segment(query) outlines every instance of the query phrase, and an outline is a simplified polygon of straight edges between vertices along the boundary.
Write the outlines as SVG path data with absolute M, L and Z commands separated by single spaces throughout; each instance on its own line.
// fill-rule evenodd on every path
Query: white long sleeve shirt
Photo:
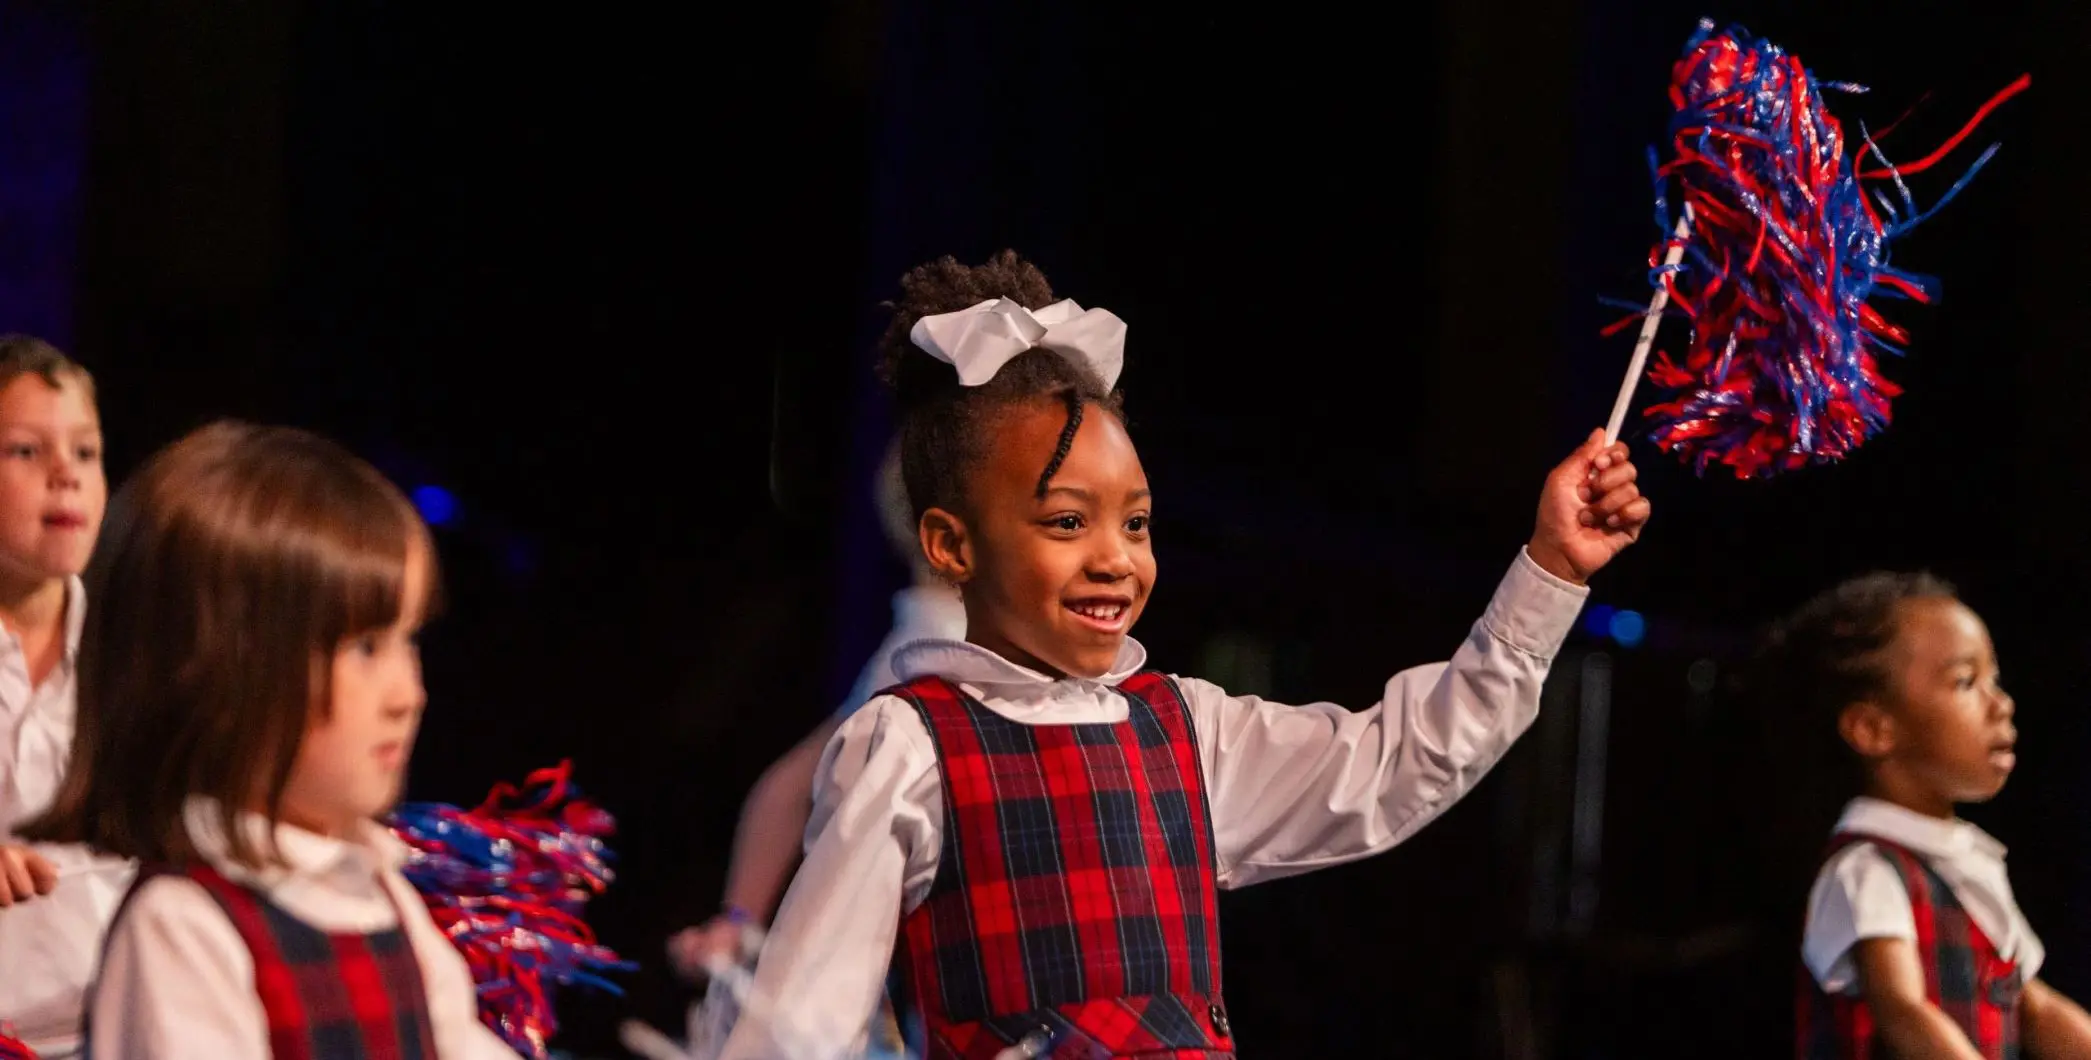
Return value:
M 256 991 L 254 957 L 223 910 L 200 884 L 182 877 L 162 876 L 143 883 L 109 933 L 107 957 L 87 1003 L 92 1016 L 91 1053 L 107 1060 L 269 1060 L 271 1054 L 265 1011 Z M 475 988 L 463 958 L 435 924 L 418 894 L 399 871 L 407 849 L 388 829 L 369 821 L 353 843 L 279 824 L 276 841 L 287 865 L 256 872 L 228 859 L 229 848 L 210 800 L 192 798 L 185 808 L 186 825 L 205 860 L 230 880 L 261 889 L 271 903 L 314 928 L 335 933 L 372 933 L 403 925 L 422 977 L 437 1056 L 443 1060 L 516 1060 L 517 1054 L 479 1020 Z M 264 837 L 268 824 L 256 815 L 244 815 L 243 826 Z
M 1195 733 L 1211 809 L 1219 887 L 1232 889 L 1360 859 L 1387 850 L 1420 829 L 1471 789 L 1534 720 L 1547 671 L 1580 611 L 1588 590 L 1555 579 L 1521 552 L 1487 609 L 1450 661 L 1403 670 L 1388 681 L 1381 702 L 1356 713 L 1329 702 L 1297 707 L 1233 695 L 1198 679 L 1178 679 Z M 840 728 L 819 766 L 806 855 L 766 943 L 750 998 L 722 1060 L 829 1060 L 861 1050 L 864 1029 L 882 991 L 900 920 L 924 899 L 937 872 L 944 819 L 935 747 L 914 707 L 896 696 L 876 698 Z M 898 652 L 894 666 L 901 680 L 940 674 L 1000 716 L 1031 725 L 1117 723 L 1129 714 L 1114 686 L 1146 665 L 1145 649 L 1128 638 L 1113 671 L 1096 679 L 1050 679 L 967 642 L 919 641 Z
M 83 997 L 95 970 L 103 935 L 135 872 L 129 861 L 98 855 L 77 844 L 33 844 L 32 849 L 52 863 L 60 879 L 51 894 L 0 910 L 0 1020 L 13 1022 L 17 1035 L 45 1060 L 63 1060 L 78 1055 Z M 0 844 L 16 844 L 15 829 L 50 806 L 69 761 L 76 718 L 76 662 L 86 607 L 84 588 L 77 577 L 67 581 L 63 653 L 57 666 L 39 683 L 33 681 L 21 643 L 12 633 L 0 630 Z

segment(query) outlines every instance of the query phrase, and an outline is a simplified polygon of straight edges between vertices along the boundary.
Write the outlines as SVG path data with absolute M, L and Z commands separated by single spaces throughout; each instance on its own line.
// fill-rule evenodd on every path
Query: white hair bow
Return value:
M 1114 387 L 1123 365 L 1126 324 L 1106 309 L 1084 310 L 1072 300 L 1062 300 L 1033 312 L 1008 299 L 991 299 L 960 311 L 919 318 L 910 331 L 911 341 L 936 358 L 954 366 L 963 386 L 985 385 L 1009 361 L 1032 347 L 1051 350 L 1093 370 L 1107 390 Z

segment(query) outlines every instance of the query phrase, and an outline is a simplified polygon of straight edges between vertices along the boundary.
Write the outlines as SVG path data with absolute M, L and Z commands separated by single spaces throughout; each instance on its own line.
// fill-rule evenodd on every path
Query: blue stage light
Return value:
M 1615 613 L 1610 619 L 1609 630 L 1610 636 L 1623 647 L 1630 648 L 1638 646 L 1646 635 L 1646 622 L 1638 612 L 1627 610 L 1622 610 Z
M 1601 638 L 1607 637 L 1611 635 L 1613 621 L 1616 609 L 1611 606 L 1602 604 L 1595 604 L 1588 607 L 1584 616 L 1584 630 L 1591 636 Z
M 454 522 L 458 514 L 458 504 L 453 495 L 443 488 L 432 485 L 424 485 L 412 491 L 412 500 L 426 522 L 433 527 L 442 527 Z

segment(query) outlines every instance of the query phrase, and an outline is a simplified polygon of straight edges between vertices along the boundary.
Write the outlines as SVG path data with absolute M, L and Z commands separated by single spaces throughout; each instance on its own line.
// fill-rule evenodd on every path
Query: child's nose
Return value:
M 1121 580 L 1131 575 L 1133 568 L 1132 558 L 1127 550 L 1118 546 L 1108 546 L 1092 554 L 1088 566 L 1088 574 L 1091 580 L 1109 582 Z
M 425 689 L 417 673 L 403 679 L 395 688 L 386 705 L 387 715 L 396 721 L 417 714 L 424 708 L 426 700 Z
M 81 480 L 80 467 L 81 462 L 68 454 L 60 453 L 51 459 L 49 474 L 51 486 L 61 488 L 78 486 Z

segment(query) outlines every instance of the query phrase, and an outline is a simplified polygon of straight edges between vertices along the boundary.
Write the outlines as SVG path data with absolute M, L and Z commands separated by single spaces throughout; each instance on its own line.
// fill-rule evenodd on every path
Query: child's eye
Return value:
M 12 444 L 7 447 L 6 452 L 11 457 L 27 459 L 34 458 L 37 454 L 36 446 L 25 444 Z
M 78 449 L 76 458 L 82 462 L 91 463 L 99 461 L 101 453 L 99 447 L 93 446 L 83 446 Z
M 379 639 L 374 633 L 356 638 L 356 650 L 367 656 L 376 656 L 380 649 Z
M 1080 531 L 1083 526 L 1083 520 L 1081 516 L 1070 513 L 1052 516 L 1046 524 L 1054 529 L 1070 533 Z
M 1128 532 L 1137 535 L 1148 533 L 1151 527 L 1151 516 L 1142 514 L 1131 517 L 1125 525 Z

